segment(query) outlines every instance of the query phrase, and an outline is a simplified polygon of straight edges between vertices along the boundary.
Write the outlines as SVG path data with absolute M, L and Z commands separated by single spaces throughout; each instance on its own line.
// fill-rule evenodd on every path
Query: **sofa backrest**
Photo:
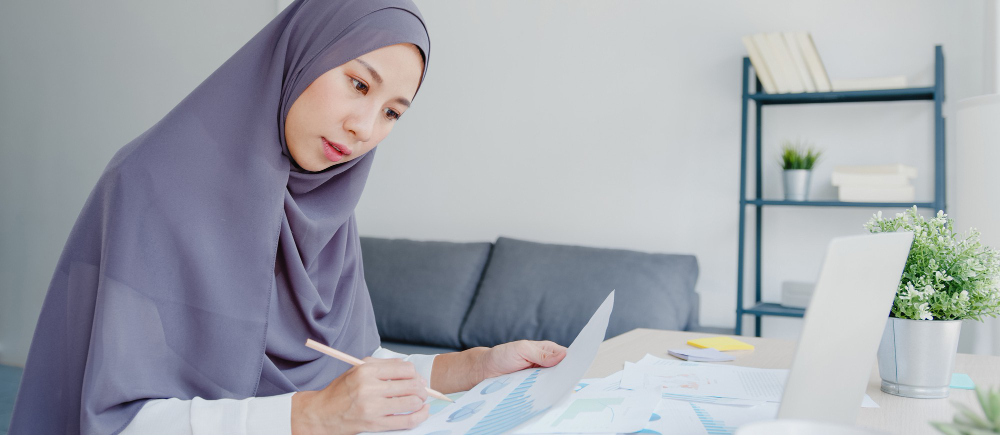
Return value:
M 361 237 L 363 268 L 381 340 L 412 343 L 460 349 L 459 331 L 470 306 L 492 247 L 492 243 L 459 243 Z
M 616 290 L 615 305 L 606 335 L 610 338 L 638 327 L 680 330 L 696 325 L 698 304 L 694 288 L 698 273 L 697 261 L 693 255 L 655 254 L 624 250 L 538 243 L 501 237 L 496 244 L 460 336 L 463 347 L 489 346 L 520 339 L 549 340 L 568 346 L 611 291 Z
M 636 251 L 538 243 L 502 237 L 495 244 L 435 242 L 361 237 L 365 276 L 375 313 L 380 335 L 385 340 L 461 349 L 478 346 L 489 346 L 520 339 L 549 340 L 568 346 L 610 291 L 616 289 L 616 300 L 606 337 L 612 337 L 639 327 L 682 330 L 697 326 L 698 296 L 694 290 L 699 270 L 696 258 L 690 255 L 642 253 Z

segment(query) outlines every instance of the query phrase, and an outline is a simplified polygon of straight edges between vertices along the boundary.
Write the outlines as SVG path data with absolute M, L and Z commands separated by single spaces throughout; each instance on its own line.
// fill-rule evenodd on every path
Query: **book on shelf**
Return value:
M 913 202 L 915 197 L 915 191 L 914 186 L 910 185 L 900 186 L 881 186 L 859 185 L 840 185 L 838 189 L 839 200 L 845 202 Z
M 775 53 L 772 50 L 767 37 L 763 34 L 754 34 L 751 38 L 758 51 L 761 55 L 763 66 L 757 71 L 764 70 L 768 71 L 778 93 L 787 93 L 791 92 L 787 81 L 784 77 L 784 71 L 778 68 L 779 63 Z
M 798 43 L 798 40 L 794 32 L 783 32 L 782 34 L 801 81 L 804 87 L 806 92 L 816 92 L 817 90 L 803 56 L 802 50 Z
M 870 90 L 893 89 L 905 88 L 907 85 L 907 76 L 894 76 L 870 78 L 850 79 L 840 79 L 832 80 L 831 84 L 834 91 L 853 91 Z
M 803 55 L 815 84 L 818 92 L 830 92 L 832 89 L 831 84 L 812 38 L 808 32 L 795 32 L 795 36 L 797 37 L 799 46 L 802 50 Z
M 746 48 L 751 62 L 758 78 L 767 93 L 772 94 L 778 93 L 777 88 L 760 52 L 757 48 L 756 44 L 750 36 L 743 36 L 742 40 Z
M 742 37 L 747 53 L 765 92 L 772 93 L 826 92 L 831 90 L 829 79 L 810 35 L 806 32 L 767 32 Z
M 778 64 L 776 68 L 782 70 L 782 77 L 786 82 L 786 86 L 791 93 L 801 93 L 806 91 L 805 87 L 796 68 L 787 45 L 781 33 L 777 32 L 771 32 L 766 34 L 766 38 L 771 50 L 775 55 Z
M 803 30 L 793 32 L 767 32 L 742 37 L 750 60 L 766 93 L 791 93 L 898 89 L 907 87 L 908 83 L 907 77 L 902 75 L 883 77 L 848 79 L 830 79 L 811 35 Z

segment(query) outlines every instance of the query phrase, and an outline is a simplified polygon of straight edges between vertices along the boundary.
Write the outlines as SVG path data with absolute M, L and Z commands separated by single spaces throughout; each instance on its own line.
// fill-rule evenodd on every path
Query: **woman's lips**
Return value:
M 323 150 L 326 157 L 333 162 L 339 162 L 346 155 L 351 155 L 351 150 L 346 146 L 328 141 L 325 137 L 321 137 L 323 144 Z

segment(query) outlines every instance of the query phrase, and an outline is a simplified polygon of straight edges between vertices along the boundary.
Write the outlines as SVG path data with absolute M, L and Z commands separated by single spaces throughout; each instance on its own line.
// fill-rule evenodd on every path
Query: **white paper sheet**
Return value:
M 721 395 L 710 395 L 689 391 L 679 391 L 675 388 L 671 389 L 664 388 L 663 393 L 663 398 L 668 399 L 685 400 L 702 403 L 709 403 L 725 405 L 748 406 L 754 406 L 763 401 L 775 401 L 768 399 L 759 399 Z M 695 363 L 664 359 L 648 354 L 633 365 L 648 367 L 672 367 L 678 364 L 697 364 Z M 779 392 L 779 397 L 784 388 L 784 382 L 787 377 L 788 369 L 754 369 L 745 367 L 729 365 L 715 365 L 705 364 L 702 366 L 716 367 L 722 370 L 731 369 L 770 370 L 781 375 L 780 385 L 775 386 Z M 877 408 L 880 406 L 866 393 L 860 406 L 864 408 Z M 632 372 L 626 381 L 624 372 L 622 384 L 633 386 L 638 382 L 638 372 Z
M 620 389 L 605 391 L 598 389 L 587 389 L 571 395 L 558 405 L 545 412 L 543 416 L 514 433 L 521 434 L 571 433 L 628 433 L 640 431 L 649 421 L 654 409 L 661 399 L 656 390 L 638 391 Z
M 787 370 L 771 369 L 762 369 L 734 366 L 724 366 L 702 363 L 679 361 L 666 361 L 662 364 L 654 365 L 642 365 L 626 362 L 621 387 L 631 389 L 647 389 L 661 386 L 664 393 L 695 396 L 722 397 L 761 401 L 779 402 L 787 375 Z
M 543 413 L 571 393 L 592 363 L 603 340 L 614 304 L 614 291 L 612 291 L 567 350 L 567 355 L 556 367 L 525 370 L 484 380 L 453 403 L 439 409 L 418 427 L 410 430 L 392 432 L 396 434 L 449 435 L 467 434 L 474 435 L 489 435 L 509 432 Z
M 581 391 L 585 389 L 589 391 L 599 390 L 600 391 L 612 391 L 620 389 L 620 385 L 622 377 L 623 371 L 619 371 L 604 378 L 596 378 L 582 379 L 578 384 L 579 388 L 576 391 Z
M 708 433 L 691 404 L 683 401 L 669 400 L 660 400 L 649 421 L 640 433 L 644 434 L 697 435 L 707 435 Z
M 687 405 L 693 408 L 695 413 L 706 431 L 712 434 L 732 434 L 740 426 L 757 421 L 772 420 L 776 418 L 779 404 L 770 402 L 752 407 L 739 407 L 713 404 L 686 402 Z

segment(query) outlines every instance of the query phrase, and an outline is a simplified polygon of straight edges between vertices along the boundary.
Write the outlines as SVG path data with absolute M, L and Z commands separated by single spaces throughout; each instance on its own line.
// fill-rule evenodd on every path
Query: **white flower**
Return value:
M 917 307 L 919 311 L 917 316 L 922 320 L 933 320 L 933 316 L 929 311 L 929 303 L 924 303 Z
M 926 285 L 924 288 L 923 295 L 925 296 L 929 296 L 934 294 L 935 292 L 934 288 L 930 285 Z
M 876 214 L 877 221 L 878 220 L 882 220 L 882 212 L 880 209 Z
M 959 300 L 963 302 L 968 302 L 969 300 L 968 291 L 964 290 L 959 294 Z
M 935 278 L 939 281 L 952 281 L 954 278 L 945 274 L 940 271 L 935 271 Z

